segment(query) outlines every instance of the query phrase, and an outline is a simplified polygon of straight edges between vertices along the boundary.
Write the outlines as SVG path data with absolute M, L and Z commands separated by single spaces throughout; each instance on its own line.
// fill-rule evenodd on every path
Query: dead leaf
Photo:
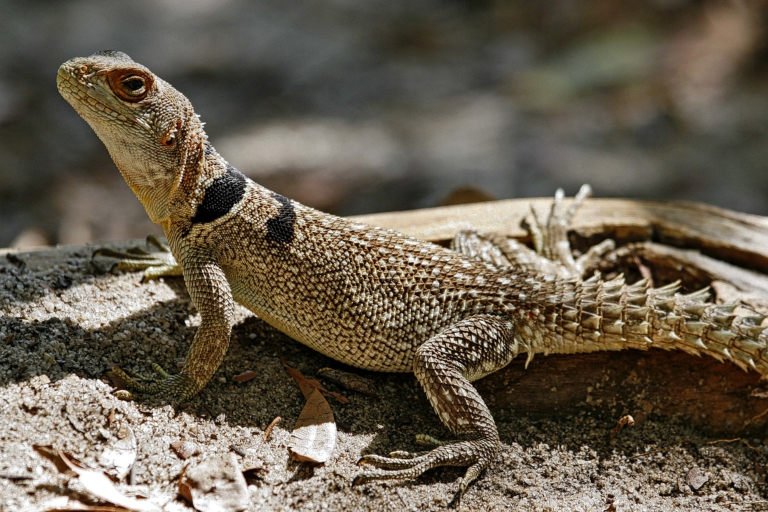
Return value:
M 59 472 L 63 474 L 75 475 L 75 474 L 64 461 L 60 455 L 59 451 L 50 445 L 33 445 L 33 449 L 40 455 L 53 463 Z M 72 459 L 71 454 L 66 454 Z
M 136 459 L 137 449 L 137 443 L 133 432 L 127 424 L 121 422 L 118 426 L 116 436 L 111 439 L 108 446 L 102 453 L 99 458 L 99 464 L 106 469 L 107 473 L 115 475 L 121 481 L 129 472 Z
M 256 377 L 256 373 L 252 371 L 248 370 L 232 377 L 233 382 L 241 383 L 249 381 Z
M 324 463 L 330 458 L 335 447 L 337 434 L 333 413 L 328 403 L 318 389 L 313 389 L 298 419 L 290 440 L 289 445 L 294 460 Z
M 615 427 L 610 431 L 609 435 L 609 439 L 613 439 L 624 427 L 629 426 L 634 426 L 635 422 L 633 417 L 630 415 L 625 415 L 620 419 Z
M 81 467 L 70 460 L 61 451 L 57 451 L 58 455 L 68 467 L 78 475 L 78 479 L 87 492 L 88 492 L 97 498 L 132 511 L 141 512 L 159 512 L 161 508 L 148 501 L 142 501 L 126 496 L 118 491 L 111 480 L 102 472 L 88 469 Z
M 281 362 L 287 371 L 296 381 L 300 388 L 305 398 L 308 399 L 314 389 L 318 390 L 322 393 L 331 397 L 344 404 L 349 403 L 349 400 L 337 393 L 327 390 L 320 382 L 315 379 L 309 379 L 303 376 L 303 375 L 300 371 L 293 368 L 287 364 L 285 357 L 281 357 Z
M 179 493 L 189 501 L 196 510 L 207 512 L 237 512 L 248 509 L 249 503 L 246 480 L 239 468 L 234 454 L 227 454 L 205 459 L 185 470 L 180 478 L 179 485 Z
M 373 380 L 365 378 L 355 374 L 331 368 L 322 368 L 317 372 L 319 376 L 323 377 L 342 386 L 347 389 L 359 392 L 367 395 L 376 396 L 378 395 L 375 388 L 375 384 Z

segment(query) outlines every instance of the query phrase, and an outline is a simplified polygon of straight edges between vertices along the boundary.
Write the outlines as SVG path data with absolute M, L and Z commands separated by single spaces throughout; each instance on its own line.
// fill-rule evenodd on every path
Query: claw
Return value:
M 545 222 L 533 204 L 531 204 L 530 207 L 532 221 L 526 220 L 525 225 L 530 233 L 536 253 L 541 254 L 545 252 L 543 227 L 547 224 Z
M 592 196 L 592 190 L 590 184 L 584 184 L 580 189 L 574 198 L 572 203 L 563 218 L 566 224 L 570 223 L 577 210 L 581 207 L 582 204 L 585 199 Z

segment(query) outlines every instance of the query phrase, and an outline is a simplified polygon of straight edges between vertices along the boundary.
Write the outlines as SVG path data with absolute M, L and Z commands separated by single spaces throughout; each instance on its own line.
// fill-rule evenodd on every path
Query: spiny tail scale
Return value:
M 584 281 L 560 281 L 545 277 L 541 292 L 547 289 L 552 293 L 539 293 L 532 297 L 537 306 L 528 312 L 528 319 L 521 316 L 524 344 L 530 344 L 529 361 L 534 353 L 573 353 L 612 350 L 661 348 L 667 350 L 678 349 L 694 355 L 707 354 L 721 361 L 729 360 L 745 370 L 752 369 L 764 376 L 768 373 L 768 337 L 765 326 L 761 325 L 766 316 L 755 314 L 743 316 L 734 313 L 737 303 L 717 304 L 705 302 L 711 297 L 707 288 L 687 295 L 679 293 L 679 281 L 659 288 L 650 288 L 646 279 L 627 286 L 622 275 L 606 282 L 597 276 Z M 530 311 L 539 316 L 531 323 Z M 525 328 L 530 328 L 530 336 L 526 336 Z M 543 326 L 543 331 L 532 327 Z

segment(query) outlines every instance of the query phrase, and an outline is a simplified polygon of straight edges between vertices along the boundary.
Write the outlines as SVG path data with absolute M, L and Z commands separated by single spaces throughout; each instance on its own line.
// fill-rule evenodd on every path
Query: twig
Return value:
M 267 426 L 264 432 L 263 437 L 266 442 L 270 438 L 273 428 L 282 421 L 282 417 L 278 416 L 277 417 L 273 419 L 271 423 Z
M 768 414 L 768 408 L 766 408 L 760 413 L 747 420 L 737 432 L 741 431 L 754 421 L 767 414 Z

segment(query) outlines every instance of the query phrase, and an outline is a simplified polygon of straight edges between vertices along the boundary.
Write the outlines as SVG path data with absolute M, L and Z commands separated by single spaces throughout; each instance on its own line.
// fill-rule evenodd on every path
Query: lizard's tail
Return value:
M 735 314 L 737 303 L 715 304 L 707 302 L 710 296 L 709 290 L 705 289 L 686 295 L 678 293 L 679 281 L 660 288 L 650 288 L 646 279 L 627 286 L 621 276 L 610 281 L 604 281 L 597 277 L 574 283 L 574 288 L 559 295 L 560 304 L 553 309 L 545 308 L 549 330 L 561 334 L 561 342 L 575 352 L 589 352 L 599 350 L 619 350 L 629 348 L 646 350 L 650 348 L 677 349 L 696 355 L 707 354 L 721 361 L 730 360 L 745 370 L 751 368 L 768 378 L 768 332 L 762 324 L 765 316 L 753 313 L 745 315 Z

